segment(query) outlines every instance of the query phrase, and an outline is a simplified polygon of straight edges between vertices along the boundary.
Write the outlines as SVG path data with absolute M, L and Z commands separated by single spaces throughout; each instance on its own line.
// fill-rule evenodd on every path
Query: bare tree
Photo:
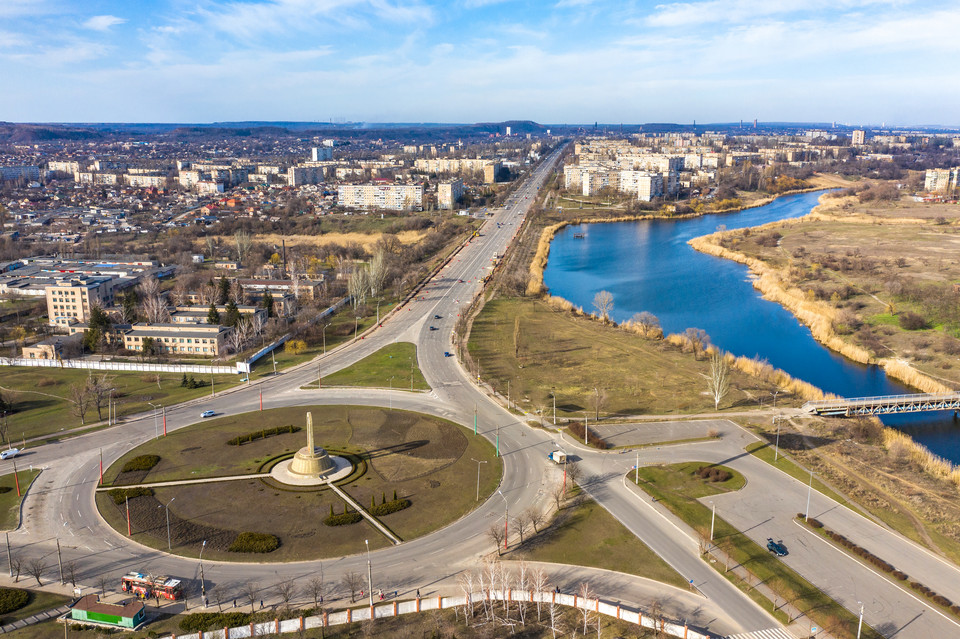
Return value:
M 235 232 L 234 237 L 238 258 L 241 264 L 245 264 L 249 252 L 252 246 L 252 240 L 250 234 L 244 230 L 240 229 Z
M 606 390 L 595 387 L 594 401 L 595 407 L 595 421 L 599 423 L 600 417 L 600 411 L 606 403 L 607 398 L 607 394 Z
M 324 586 L 323 579 L 318 576 L 314 576 L 306 583 L 306 591 L 313 600 L 315 611 L 320 611 L 320 600 L 322 599 L 324 591 Z
M 594 296 L 593 303 L 595 309 L 600 317 L 604 322 L 608 321 L 610 312 L 612 311 L 614 304 L 612 294 L 605 290 L 601 290 Z
M 295 583 L 291 580 L 281 580 L 275 587 L 276 592 L 282 602 L 282 608 L 284 611 L 289 610 L 291 600 L 292 600 L 298 596 L 299 590 Z
M 544 512 L 538 508 L 532 506 L 525 510 L 528 521 L 529 521 L 532 526 L 535 533 L 539 533 L 539 526 L 543 523 L 545 516 Z
M 530 593 L 530 569 L 526 561 L 521 560 L 517 563 L 514 583 L 517 589 L 522 592 L 526 593 Z M 525 626 L 525 619 L 527 604 L 525 599 L 518 600 L 518 610 L 520 617 L 521 626 Z
M 710 369 L 708 380 L 708 390 L 715 403 L 715 410 L 718 410 L 719 404 L 727 394 L 730 388 L 730 369 L 729 364 L 723 354 L 718 351 L 714 351 L 711 356 Z
M 255 604 L 260 594 L 260 588 L 258 582 L 249 581 L 244 584 L 242 590 L 243 595 L 249 602 L 251 606 L 251 614 L 255 611 Z
M 357 593 L 361 590 L 364 581 L 362 575 L 356 572 L 349 572 L 344 574 L 341 580 L 341 584 L 350 592 L 351 599 L 351 603 L 355 602 Z
M 388 273 L 388 265 L 385 253 L 381 247 L 374 254 L 369 263 L 367 273 L 367 282 L 370 292 L 371 297 L 376 298 L 382 292 Z
M 106 405 L 110 393 L 114 388 L 113 383 L 117 377 L 105 374 L 98 376 L 92 376 L 87 379 L 87 390 L 98 414 L 98 420 L 102 419 L 102 408 Z
M 351 296 L 351 302 L 354 309 L 365 303 L 367 287 L 367 270 L 360 268 L 354 268 L 349 277 L 347 285 L 348 294 Z
M 553 498 L 556 507 L 558 511 L 561 509 L 566 492 L 565 487 L 563 481 L 559 481 L 551 491 L 551 497 Z
M 592 612 L 588 605 L 588 601 L 593 595 L 588 582 L 583 582 L 580 587 L 579 592 L 579 596 L 582 601 L 582 605 L 580 609 L 583 622 L 583 634 L 586 635 L 587 627 L 592 619 Z
M 81 425 L 85 424 L 85 417 L 90 407 L 90 397 L 87 391 L 87 386 L 86 382 L 77 382 L 69 386 L 69 397 L 71 404 L 71 412 L 81 420 Z
M 653 314 L 647 311 L 643 311 L 632 316 L 630 322 L 639 327 L 642 333 L 646 337 L 654 337 L 662 334 L 662 330 L 659 319 Z
M 110 582 L 109 581 L 106 575 L 100 574 L 97 579 L 97 584 L 101 592 L 101 597 L 105 597 L 106 588 Z
M 143 296 L 141 303 L 141 313 L 147 322 L 152 323 L 161 323 L 168 322 L 170 318 L 169 310 L 165 301 L 159 296 Z
M 11 570 L 14 574 L 15 583 L 17 583 L 21 574 L 23 566 L 23 562 L 22 558 L 18 555 L 15 554 L 10 557 Z
M 702 329 L 692 327 L 685 330 L 684 335 L 689 342 L 694 354 L 695 359 L 699 359 L 701 354 L 706 348 L 710 341 L 710 339 L 706 332 Z
M 66 564 L 65 569 L 65 575 L 71 586 L 76 587 L 77 583 L 77 566 L 76 561 L 71 560 Z
M 574 484 L 578 484 L 583 474 L 582 468 L 577 461 L 573 461 L 566 464 L 566 471 L 568 479 Z
M 542 595 L 543 592 L 545 592 L 547 584 L 547 574 L 540 568 L 534 568 L 531 572 L 531 589 L 535 592 Z M 539 624 L 541 618 L 541 607 L 542 603 L 539 596 L 537 599 L 537 619 Z
M 212 596 L 218 607 L 218 612 L 222 612 L 222 598 L 223 596 L 220 587 L 213 587 L 210 592 Z
M 499 556 L 502 554 L 501 545 L 504 541 L 504 531 L 499 524 L 493 524 L 488 531 L 489 538 L 494 542 Z
M 28 573 L 29 574 L 36 579 L 38 586 L 42 585 L 41 578 L 47 567 L 45 561 L 41 558 L 34 558 L 29 560 L 27 565 Z
M 528 515 L 526 511 L 523 511 L 513 519 L 514 528 L 519 536 L 521 546 L 524 542 L 524 536 L 530 525 Z

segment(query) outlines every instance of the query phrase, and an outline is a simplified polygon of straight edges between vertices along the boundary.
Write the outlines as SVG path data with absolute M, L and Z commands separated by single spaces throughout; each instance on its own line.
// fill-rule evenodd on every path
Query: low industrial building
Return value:
M 106 625 L 121 628 L 135 629 L 143 623 L 145 618 L 145 607 L 142 602 L 132 601 L 119 605 L 103 603 L 99 601 L 99 595 L 92 594 L 82 597 L 70 610 L 70 620 L 75 621 Z

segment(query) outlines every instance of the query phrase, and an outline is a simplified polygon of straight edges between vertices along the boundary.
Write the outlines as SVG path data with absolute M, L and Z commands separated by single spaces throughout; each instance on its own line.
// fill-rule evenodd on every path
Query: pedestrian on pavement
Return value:
M 382 589 L 379 589 L 378 592 L 380 601 L 383 601 L 384 597 Z
M 419 587 L 416 592 L 416 598 L 419 599 L 421 598 Z
M 263 609 L 264 607 L 264 603 L 262 599 L 260 601 L 260 609 Z
M 237 606 L 236 599 L 234 599 L 233 602 L 233 607 L 236 608 Z

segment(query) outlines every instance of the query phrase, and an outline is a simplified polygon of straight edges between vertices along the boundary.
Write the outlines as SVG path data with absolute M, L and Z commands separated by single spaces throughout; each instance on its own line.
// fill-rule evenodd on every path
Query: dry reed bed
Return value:
M 949 461 L 933 453 L 904 433 L 893 428 L 885 427 L 882 432 L 883 445 L 891 456 L 902 459 L 907 459 L 916 464 L 932 477 L 950 482 L 960 489 L 960 468 Z

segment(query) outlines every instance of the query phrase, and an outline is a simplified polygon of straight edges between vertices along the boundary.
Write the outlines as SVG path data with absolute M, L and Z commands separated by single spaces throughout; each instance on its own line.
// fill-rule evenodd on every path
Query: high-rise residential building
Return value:
M 323 146 L 321 147 L 313 147 L 311 151 L 311 160 L 314 162 L 333 160 L 333 150 L 332 146 Z
M 423 201 L 423 185 L 382 184 L 364 184 L 362 185 L 342 185 L 338 187 L 338 203 L 342 206 L 349 208 L 370 208 L 394 210 L 406 210 L 421 209 Z
M 442 209 L 453 209 L 456 203 L 462 200 L 464 191 L 464 183 L 461 179 L 456 179 L 438 184 L 438 206 Z
M 865 144 L 865 130 L 854 130 L 852 133 L 852 144 L 855 146 L 860 146 Z
M 925 191 L 933 193 L 945 193 L 960 188 L 960 167 L 952 167 L 954 168 L 936 169 L 927 169 L 925 177 Z
M 663 174 L 646 171 L 620 171 L 619 191 L 636 194 L 639 200 L 646 201 L 650 201 L 654 198 L 663 196 Z

